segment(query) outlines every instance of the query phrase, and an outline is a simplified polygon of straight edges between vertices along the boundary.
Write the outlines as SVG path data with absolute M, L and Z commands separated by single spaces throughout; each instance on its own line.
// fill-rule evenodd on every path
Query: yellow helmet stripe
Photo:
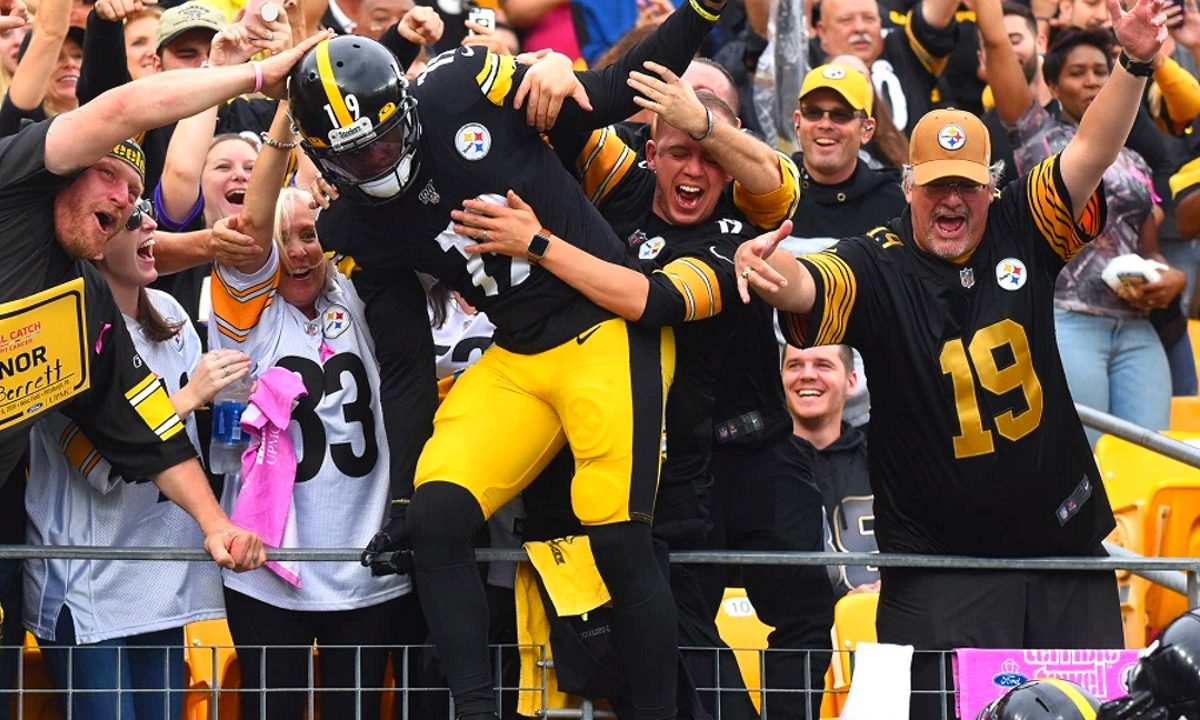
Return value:
M 1076 707 L 1079 711 L 1081 717 L 1089 720 L 1093 720 L 1097 717 L 1096 712 L 1082 693 L 1079 692 L 1078 688 L 1071 684 L 1055 678 L 1042 678 L 1041 681 L 1058 688 Z
M 323 41 L 316 46 L 318 72 L 322 85 L 329 100 L 329 105 L 337 119 L 340 129 L 352 125 L 353 121 L 346 105 L 340 89 L 337 85 L 334 75 L 329 53 L 329 41 Z

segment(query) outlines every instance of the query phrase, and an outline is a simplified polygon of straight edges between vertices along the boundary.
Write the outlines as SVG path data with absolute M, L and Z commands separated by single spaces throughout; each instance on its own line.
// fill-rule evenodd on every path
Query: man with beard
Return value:
M 1108 4 L 1123 51 L 1120 64 L 1086 113 L 1069 145 L 996 195 L 986 127 L 970 113 L 944 109 L 927 114 L 914 129 L 903 183 L 910 207 L 886 228 L 840 242 L 831 250 L 797 259 L 760 240 L 741 245 L 737 254 L 738 276 L 784 313 L 781 320 L 790 342 L 802 346 L 849 342 L 860 350 L 873 383 L 869 465 L 875 498 L 876 536 L 881 552 L 998 557 L 1103 555 L 1102 540 L 1113 526 L 1111 509 L 1066 383 L 1054 333 L 1054 280 L 1066 262 L 1105 227 L 1106 208 L 1099 180 L 1115 159 L 1134 120 L 1139 99 L 1166 34 L 1161 0 L 1141 0 L 1127 13 L 1113 0 Z M 1116 587 L 1112 572 L 1007 572 L 883 567 L 877 626 L 880 642 L 910 644 L 920 650 L 965 647 L 1120 648 L 1123 641 Z M 944 701 L 935 691 L 948 685 L 937 654 L 920 653 L 914 658 L 912 718 L 937 717 Z M 997 62 L 1011 62 L 1010 49 L 999 44 Z

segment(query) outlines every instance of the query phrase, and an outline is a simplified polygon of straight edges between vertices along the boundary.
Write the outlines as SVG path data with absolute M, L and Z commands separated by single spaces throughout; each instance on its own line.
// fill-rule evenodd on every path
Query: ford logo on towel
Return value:
M 1009 672 L 1003 672 L 993 676 L 992 682 L 999 687 L 1013 688 L 1026 682 L 1029 679 L 1019 673 Z

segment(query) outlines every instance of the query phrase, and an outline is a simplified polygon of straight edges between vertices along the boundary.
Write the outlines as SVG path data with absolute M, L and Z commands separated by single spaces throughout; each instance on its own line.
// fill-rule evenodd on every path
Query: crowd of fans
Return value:
M 826 0 L 804 6 L 807 44 L 791 128 L 765 127 L 754 67 L 776 38 L 769 0 L 482 0 L 462 3 L 403 0 L 268 0 L 247 13 L 236 0 L 38 0 L 25 24 L 20 0 L 0 0 L 10 24 L 0 35 L 0 139 L 0 218 L 26 194 L 68 194 L 74 177 L 129 183 L 97 217 L 107 241 L 66 252 L 105 280 L 134 345 L 122 351 L 163 379 L 125 394 L 162 392 L 195 453 L 206 458 L 213 397 L 245 376 L 259 380 L 246 418 L 257 430 L 242 473 L 208 476 L 221 507 L 158 476 L 187 452 L 144 464 L 120 456 L 67 406 L 40 416 L 26 445 L 4 455 L 0 537 L 11 543 L 133 546 L 206 544 L 225 570 L 183 564 L 53 560 L 0 561 L 0 598 L 5 616 L 0 682 L 12 683 L 24 627 L 39 639 L 58 687 L 106 691 L 72 694 L 75 717 L 178 717 L 182 688 L 182 625 L 224 615 L 240 647 L 243 689 L 300 690 L 308 683 L 307 651 L 280 646 L 391 646 L 432 640 L 440 652 L 422 666 L 435 683 L 448 684 L 461 718 L 515 717 L 515 706 L 495 707 L 495 673 L 515 685 L 516 669 L 492 666 L 481 641 L 511 641 L 527 618 L 513 596 L 515 569 L 497 563 L 480 575 L 471 548 L 586 537 L 590 572 L 611 592 L 613 647 L 603 659 L 624 668 L 615 685 L 584 683 L 628 718 L 674 718 L 677 687 L 680 717 L 756 717 L 746 694 L 696 692 L 716 685 L 711 656 L 674 658 L 677 647 L 722 645 L 713 620 L 725 586 L 743 583 L 771 633 L 767 687 L 816 691 L 765 696 L 771 718 L 817 716 L 834 601 L 846 593 L 880 592 L 881 573 L 865 567 L 665 567 L 666 549 L 877 551 L 875 492 L 890 512 L 906 503 L 869 462 L 872 443 L 892 454 L 897 409 L 872 416 L 869 387 L 892 403 L 903 363 L 868 378 L 884 341 L 850 342 L 866 333 L 942 335 L 944 324 L 980 322 L 962 294 L 984 283 L 1019 289 L 1044 261 L 1014 255 L 973 267 L 974 244 L 922 259 L 956 283 L 924 307 L 891 307 L 903 320 L 880 328 L 860 316 L 909 296 L 873 290 L 859 245 L 838 258 L 837 242 L 853 235 L 884 249 L 947 234 L 1028 227 L 1060 240 L 1040 302 L 1053 303 L 1053 329 L 1033 309 L 1018 339 L 1001 322 L 942 350 L 937 397 L 952 398 L 954 459 L 977 457 L 1062 419 L 1050 368 L 1060 357 L 1071 399 L 1154 430 L 1167 430 L 1172 395 L 1196 395 L 1198 379 L 1187 331 L 1200 263 L 1199 16 L 1196 0 L 1101 4 L 1075 0 Z M 132 131 L 102 158 L 66 155 L 51 133 L 122 92 L 158 93 L 155 75 L 196 86 L 197 107 L 162 108 L 151 95 L 112 124 Z M 1086 113 L 1117 73 L 1149 79 L 1112 166 L 1077 171 L 1065 148 L 1096 147 L 1098 119 Z M 953 613 L 993 580 L 980 575 L 945 584 L 899 570 L 882 574 L 883 591 Z M 957 545 L 939 519 L 900 531 L 891 518 L 884 551 L 1039 554 L 1036 544 Z M 388 651 L 320 651 L 322 688 L 380 687 Z M 257 537 L 271 547 L 366 547 L 361 565 L 263 563 Z M 1092 466 L 1070 477 L 1059 525 L 1109 510 Z M 932 145 L 980 153 L 984 173 L 913 174 Z M 326 717 L 380 717 L 377 696 L 331 691 L 317 696 Z M 299 717 L 302 693 L 245 695 L 242 717 Z M 950 648 L 960 637 L 927 630 L 893 599 L 882 616 L 925 647 Z M 223 94 L 182 70 L 224 78 L 253 66 L 254 91 Z M 402 153 L 388 166 L 360 151 L 363 120 Z M 420 156 L 417 139 L 458 124 L 459 142 Z M 1155 262 L 1144 278 L 1114 277 L 1108 266 L 1131 255 Z M 1111 618 L 1093 604 L 1096 629 L 1060 641 L 1108 644 Z M 40 174 L 26 192 L 17 162 L 40 152 Z M 1087 556 L 1096 537 L 1043 547 Z M 781 256 L 811 256 L 793 268 L 765 264 L 776 245 Z M 547 606 L 566 582 L 539 571 Z M 1053 363 L 1031 336 L 1057 331 Z M 737 666 L 722 658 L 720 683 L 737 690 Z M 1019 634 L 980 637 L 986 643 L 1046 642 Z M 932 223 L 921 237 L 920 199 L 933 198 Z M 84 336 L 98 357 L 110 322 Z M 1016 402 L 994 408 L 967 383 Z M 359 93 L 347 67 L 379 81 Z M 795 154 L 766 144 L 786 135 Z M 930 132 L 922 117 L 950 118 Z

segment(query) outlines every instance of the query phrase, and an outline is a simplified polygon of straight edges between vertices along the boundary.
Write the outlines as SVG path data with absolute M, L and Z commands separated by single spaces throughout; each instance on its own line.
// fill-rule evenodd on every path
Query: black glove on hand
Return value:
M 407 523 L 408 499 L 392 501 L 388 523 L 373 537 L 364 550 L 361 556 L 362 565 L 370 568 L 373 576 L 411 573 L 413 569 L 413 562 L 410 536 Z

